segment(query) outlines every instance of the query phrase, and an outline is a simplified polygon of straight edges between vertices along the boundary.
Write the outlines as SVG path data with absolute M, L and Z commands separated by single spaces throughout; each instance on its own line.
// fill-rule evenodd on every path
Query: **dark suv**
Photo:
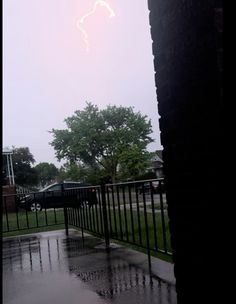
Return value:
M 87 205 L 90 207 L 95 204 L 97 204 L 97 194 L 96 188 L 87 183 L 77 182 L 63 182 L 61 183 L 55 183 L 46 187 L 38 192 L 18 196 L 18 207 L 22 207 L 34 212 L 36 211 L 40 211 L 44 208 L 61 208 L 65 206 L 68 207 L 79 207 Z

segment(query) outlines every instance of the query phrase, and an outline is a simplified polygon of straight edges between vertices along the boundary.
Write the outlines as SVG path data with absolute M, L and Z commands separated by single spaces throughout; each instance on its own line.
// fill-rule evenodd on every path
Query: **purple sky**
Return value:
M 103 6 L 97 6 L 96 12 L 85 19 L 83 26 L 87 30 L 90 50 L 87 52 L 82 33 L 76 25 L 83 15 L 91 11 L 95 2 L 91 0 L 3 0 L 3 146 L 29 147 L 37 162 L 52 162 L 58 166 L 62 164 L 57 162 L 53 149 L 49 144 L 53 137 L 47 132 L 53 128 L 61 129 L 66 127 L 63 119 L 74 114 L 74 110 L 82 110 L 86 105 L 85 101 L 89 101 L 103 108 L 109 104 L 114 105 L 133 106 L 134 110 L 146 115 L 152 120 L 154 142 L 148 146 L 149 151 L 161 149 L 155 86 L 153 60 L 150 30 L 148 15 L 147 0 L 107 0 L 115 13 L 115 17 L 109 18 L 110 12 Z

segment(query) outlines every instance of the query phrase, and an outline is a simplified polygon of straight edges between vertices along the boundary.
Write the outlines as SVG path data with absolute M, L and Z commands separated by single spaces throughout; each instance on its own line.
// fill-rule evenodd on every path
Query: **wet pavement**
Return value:
M 15 237 L 3 238 L 3 263 L 3 304 L 10 304 L 52 304 L 94 304 L 107 303 L 122 304 L 126 303 L 133 304 L 150 304 L 154 303 L 163 304 L 177 304 L 173 273 L 173 265 L 152 257 L 152 277 L 149 273 L 147 255 L 128 249 L 122 246 L 112 244 L 110 252 L 106 252 L 103 241 L 87 234 L 83 241 L 80 232 L 71 228 L 67 238 L 64 231 L 57 231 L 40 233 Z

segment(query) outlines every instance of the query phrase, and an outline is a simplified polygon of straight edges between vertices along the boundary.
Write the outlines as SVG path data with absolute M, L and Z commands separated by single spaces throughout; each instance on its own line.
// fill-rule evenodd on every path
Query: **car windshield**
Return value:
M 49 188 L 50 188 L 55 185 L 57 184 L 52 184 L 54 185 L 49 185 L 39 191 L 39 192 L 43 192 L 49 190 Z

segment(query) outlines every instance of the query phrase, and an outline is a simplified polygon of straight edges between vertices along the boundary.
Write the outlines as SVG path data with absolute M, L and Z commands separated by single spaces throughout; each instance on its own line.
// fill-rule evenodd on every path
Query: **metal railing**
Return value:
M 148 180 L 114 184 L 105 184 L 80 188 L 62 189 L 58 191 L 41 192 L 40 197 L 38 192 L 26 194 L 4 195 L 2 204 L 3 212 L 2 214 L 3 218 L 3 233 L 21 230 L 51 226 L 56 225 L 64 225 L 67 233 L 70 226 L 76 227 L 81 229 L 82 235 L 86 231 L 105 239 L 106 246 L 109 247 L 110 240 L 115 240 L 135 246 L 147 250 L 150 263 L 150 256 L 151 252 L 159 252 L 168 255 L 172 255 L 171 250 L 166 199 L 163 179 Z M 34 208 L 32 210 L 32 202 L 35 202 Z M 40 208 L 37 207 L 39 203 Z
M 68 224 L 80 228 L 82 232 L 85 230 L 99 236 L 104 238 L 108 247 L 111 239 L 130 244 L 147 250 L 149 257 L 151 251 L 158 252 L 168 255 L 172 255 L 170 241 L 169 224 L 168 220 L 166 198 L 163 179 L 152 179 L 154 180 L 129 182 L 116 184 L 104 184 L 96 187 L 97 197 L 97 204 L 85 205 L 81 208 L 68 208 L 67 212 L 68 220 Z
M 38 192 L 32 192 L 30 193 L 20 193 L 4 195 L 2 197 L 2 229 L 3 235 L 11 232 L 31 230 L 37 228 L 39 232 L 41 228 L 45 228 L 51 226 L 63 225 L 62 226 L 64 229 L 65 222 L 65 218 L 63 209 L 48 206 L 46 200 L 47 200 L 45 192 L 43 195 L 41 200 L 46 202 L 39 211 L 36 207 L 33 213 L 28 205 L 21 202 L 26 201 L 29 196 L 30 196 L 36 200 Z M 37 206 L 37 201 L 34 206 Z M 54 193 L 51 194 L 54 195 Z
M 26 194 L 31 193 L 37 190 L 38 189 L 32 189 L 24 187 L 17 185 L 16 186 L 16 193 L 19 194 Z

